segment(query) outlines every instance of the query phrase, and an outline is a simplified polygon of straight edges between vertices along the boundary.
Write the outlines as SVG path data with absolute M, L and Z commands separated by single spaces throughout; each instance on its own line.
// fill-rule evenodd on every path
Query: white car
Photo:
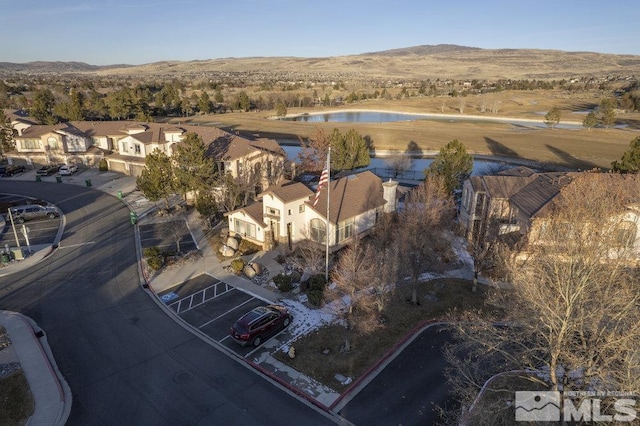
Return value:
M 76 165 L 64 165 L 60 167 L 58 171 L 60 175 L 71 175 L 76 172 L 78 170 Z

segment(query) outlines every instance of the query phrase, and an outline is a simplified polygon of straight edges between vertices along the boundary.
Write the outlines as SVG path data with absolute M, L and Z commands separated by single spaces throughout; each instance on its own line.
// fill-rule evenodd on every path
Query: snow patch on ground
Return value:
M 290 344 L 302 336 L 310 333 L 324 326 L 334 323 L 338 319 L 333 309 L 330 305 L 325 305 L 321 308 L 317 309 L 312 309 L 308 307 L 300 301 L 289 299 L 282 299 L 281 304 L 287 307 L 293 316 L 293 320 L 287 331 L 293 336 L 289 341 Z

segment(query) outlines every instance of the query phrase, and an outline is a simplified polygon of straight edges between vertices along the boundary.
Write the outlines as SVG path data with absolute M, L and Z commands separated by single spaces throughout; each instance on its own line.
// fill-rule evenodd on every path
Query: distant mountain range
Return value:
M 600 77 L 610 75 L 640 77 L 640 55 L 605 54 L 593 52 L 570 52 L 555 50 L 529 49 L 487 49 L 445 44 L 441 45 L 425 45 L 345 56 L 309 58 L 293 57 L 263 57 L 225 58 L 191 61 L 164 61 L 141 65 L 118 65 L 97 66 L 79 62 L 32 62 L 20 64 L 0 62 L 0 73 L 63 74 L 76 73 L 101 75 L 194 76 L 212 74 L 254 74 L 284 78 L 288 77 L 337 78 L 446 79 L 558 79 L 588 76 Z

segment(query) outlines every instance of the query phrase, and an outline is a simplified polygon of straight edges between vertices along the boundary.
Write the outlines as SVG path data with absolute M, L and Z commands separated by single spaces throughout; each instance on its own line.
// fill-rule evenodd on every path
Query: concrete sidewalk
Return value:
M 5 356 L 6 360 L 19 363 L 28 382 L 35 404 L 34 414 L 27 421 L 26 425 L 64 425 L 69 416 L 72 402 L 72 395 L 69 387 L 59 371 L 48 344 L 45 333 L 30 318 L 18 313 L 6 311 L 0 311 L 0 323 L 6 330 L 12 344 L 0 352 L 6 352 Z

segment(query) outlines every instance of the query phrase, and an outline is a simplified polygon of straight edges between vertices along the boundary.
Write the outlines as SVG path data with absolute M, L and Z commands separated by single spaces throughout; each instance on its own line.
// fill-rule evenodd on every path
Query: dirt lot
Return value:
M 628 125 L 623 129 L 527 129 L 503 123 L 457 123 L 426 121 L 387 123 L 310 123 L 270 120 L 275 115 L 275 111 L 260 111 L 198 116 L 180 122 L 209 123 L 226 126 L 240 132 L 272 137 L 297 139 L 310 136 L 319 125 L 330 130 L 335 127 L 344 131 L 353 127 L 371 140 L 374 148 L 383 150 L 392 149 L 404 151 L 415 144 L 421 150 L 437 150 L 453 139 L 461 140 L 470 152 L 518 157 L 583 169 L 596 167 L 609 168 L 612 161 L 619 159 L 634 138 L 640 135 L 640 113 L 617 115 L 618 122 Z M 484 95 L 477 95 L 458 98 L 446 97 L 424 97 L 401 100 L 385 100 L 365 101 L 333 108 L 289 109 L 287 114 L 309 113 L 334 110 L 363 109 L 383 110 L 416 113 L 438 113 L 543 120 L 546 113 L 553 105 L 561 109 L 561 121 L 583 122 L 584 111 L 596 108 L 603 95 L 596 92 L 572 94 L 558 91 L 509 91 Z M 482 112 L 482 103 L 488 108 L 497 104 L 498 113 Z M 464 103 L 463 114 L 459 113 L 461 104 Z

